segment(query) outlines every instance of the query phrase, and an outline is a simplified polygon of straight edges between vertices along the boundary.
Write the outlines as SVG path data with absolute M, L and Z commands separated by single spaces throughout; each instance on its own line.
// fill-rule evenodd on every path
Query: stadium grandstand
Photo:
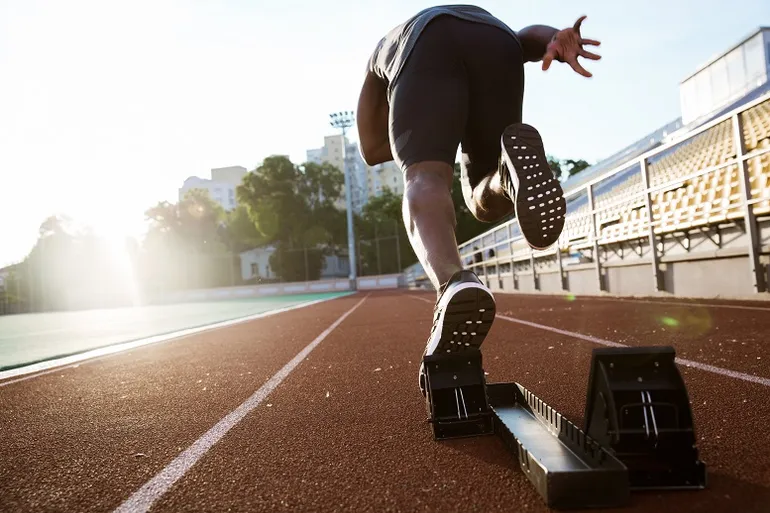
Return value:
M 557 245 L 545 251 L 532 251 L 522 237 L 515 219 L 508 220 L 459 246 L 465 265 L 477 272 L 492 290 L 509 292 L 638 295 L 672 294 L 695 297 L 762 297 L 767 291 L 770 246 L 770 28 L 763 26 L 680 82 L 681 116 L 563 183 L 568 206 L 565 227 Z M 419 264 L 404 271 L 411 286 L 431 286 Z

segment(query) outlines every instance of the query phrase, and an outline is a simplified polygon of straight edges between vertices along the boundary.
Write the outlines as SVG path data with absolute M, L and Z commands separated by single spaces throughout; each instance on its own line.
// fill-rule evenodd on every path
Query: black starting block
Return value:
M 704 489 L 706 482 L 705 465 L 699 460 L 691 408 L 685 384 L 675 362 L 675 351 L 672 346 L 631 348 L 603 348 L 594 350 L 589 378 L 585 416 L 585 433 L 607 448 L 627 466 L 631 489 Z
M 493 420 L 486 393 L 486 382 L 482 365 L 481 353 L 477 350 L 469 350 L 461 353 L 432 355 L 424 357 L 423 361 L 425 374 L 429 420 L 433 426 L 435 440 L 493 434 Z
M 623 506 L 628 500 L 631 491 L 649 489 L 701 489 L 706 485 L 706 466 L 699 460 L 691 410 L 685 384 L 676 366 L 674 349 L 670 347 L 596 349 L 592 355 L 583 431 L 518 383 L 486 384 L 480 351 L 476 350 L 460 353 L 424 357 L 426 397 L 435 440 L 493 434 L 497 434 L 517 458 L 522 470 L 551 508 L 562 509 Z

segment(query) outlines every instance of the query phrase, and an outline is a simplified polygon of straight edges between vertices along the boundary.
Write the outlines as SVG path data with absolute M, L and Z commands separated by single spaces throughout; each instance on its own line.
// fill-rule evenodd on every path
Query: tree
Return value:
M 589 163 L 582 159 L 578 160 L 567 159 L 563 161 L 563 162 L 566 167 L 566 171 L 569 177 L 571 177 L 590 167 Z
M 561 160 L 549 155 L 547 158 L 549 166 L 558 180 L 565 180 L 573 176 L 590 167 L 590 164 L 586 161 L 582 159 L 578 160 L 569 159 Z
M 562 164 L 560 160 L 550 155 L 547 155 L 548 164 L 554 175 L 556 179 L 561 180 L 563 177 L 564 171 L 562 168 Z
M 69 219 L 63 216 L 50 216 L 40 224 L 39 237 L 34 246 L 23 262 L 14 266 L 6 283 L 6 291 L 18 311 L 40 311 L 63 310 L 130 305 L 137 297 L 134 276 L 134 263 L 127 246 L 124 251 L 112 241 L 97 234 L 87 227 L 78 227 Z
M 146 218 L 151 222 L 144 245 L 143 272 L 144 281 L 156 292 L 180 289 L 234 285 L 240 272 L 236 272 L 237 263 L 232 253 L 228 248 L 226 214 L 220 205 L 213 201 L 205 190 L 190 190 L 179 203 L 161 202 L 146 211 Z
M 264 238 L 257 229 L 256 225 L 249 216 L 247 207 L 239 204 L 235 209 L 228 213 L 224 229 L 222 233 L 222 238 L 229 249 L 235 253 L 239 253 L 264 244 Z
M 24 287 L 28 284 L 22 277 L 20 273 L 24 272 L 25 268 L 23 264 L 18 264 L 5 269 L 7 273 L 4 280 L 0 285 L 0 315 L 8 314 L 23 313 L 29 311 L 29 293 Z
M 344 217 L 335 212 L 334 202 L 339 198 L 344 182 L 344 176 L 340 170 L 327 163 L 322 164 L 308 163 L 297 167 L 285 156 L 272 156 L 264 160 L 261 166 L 244 177 L 243 182 L 237 189 L 238 201 L 247 208 L 248 215 L 265 244 L 272 244 L 277 248 L 270 259 L 271 268 L 285 280 L 293 280 L 298 278 L 317 279 L 320 275 L 324 254 L 330 251 L 340 230 L 340 222 Z M 305 248 L 319 250 L 305 252 Z M 323 252 L 318 248 L 326 248 Z
M 396 273 L 402 271 L 398 267 L 399 261 L 402 268 L 413 263 L 417 260 L 414 252 L 411 247 L 402 218 L 402 197 L 393 193 L 391 189 L 385 187 L 381 195 L 370 199 L 363 208 L 360 216 L 356 218 L 356 233 L 359 244 L 358 248 L 362 274 L 383 274 Z

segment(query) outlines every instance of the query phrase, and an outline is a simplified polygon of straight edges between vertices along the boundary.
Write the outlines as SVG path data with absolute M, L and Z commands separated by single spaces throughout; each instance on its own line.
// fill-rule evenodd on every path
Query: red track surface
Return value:
M 302 361 L 271 394 L 218 442 L 154 504 L 153 511 L 548 511 L 516 462 L 495 437 L 434 442 L 415 375 L 431 321 L 431 294 L 373 293 Z M 362 294 L 90 362 L 0 388 L 0 511 L 109 511 L 117 508 L 208 430 L 249 397 L 308 344 L 363 298 Z M 679 357 L 770 379 L 767 333 L 770 329 L 770 304 L 757 303 L 754 310 L 599 299 L 497 295 L 498 314 L 628 345 L 674 345 Z M 770 409 L 770 387 L 700 370 L 681 367 L 692 401 L 701 455 L 709 470 L 709 487 L 706 491 L 634 494 L 626 512 L 770 512 L 770 431 L 766 426 Z M 489 382 L 518 381 L 581 426 L 592 343 L 567 335 L 498 319 L 482 349 Z

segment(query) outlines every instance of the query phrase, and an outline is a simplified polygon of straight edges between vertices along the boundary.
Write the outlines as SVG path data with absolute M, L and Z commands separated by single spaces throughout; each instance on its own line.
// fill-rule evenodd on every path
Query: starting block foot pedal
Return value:
M 461 352 L 427 356 L 423 358 L 428 409 L 435 439 L 439 440 L 492 434 L 494 429 L 492 414 L 487 397 L 486 384 L 480 351 L 474 349 Z
M 608 451 L 560 414 L 518 383 L 488 384 L 489 403 L 495 414 L 495 430 L 509 449 L 517 455 L 521 468 L 551 509 L 577 509 L 597 507 L 616 507 L 626 504 L 630 496 L 627 471 L 624 465 Z
M 706 486 L 706 466 L 699 460 L 690 402 L 685 384 L 675 362 L 675 352 L 672 346 L 629 348 L 600 348 L 593 351 L 587 394 L 585 417 L 585 433 L 606 448 L 628 468 L 631 490 L 656 489 L 700 489 Z

